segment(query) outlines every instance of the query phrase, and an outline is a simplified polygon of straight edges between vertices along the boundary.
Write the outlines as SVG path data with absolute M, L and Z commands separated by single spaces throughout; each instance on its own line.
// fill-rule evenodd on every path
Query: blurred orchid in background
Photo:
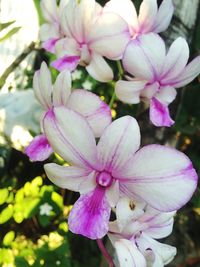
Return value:
M 65 106 L 80 113 L 85 116 L 91 127 L 94 133 L 95 137 L 100 137 L 101 133 L 102 133 L 106 126 L 110 124 L 112 119 L 110 110 L 107 104 L 102 101 L 99 97 L 92 93 L 82 89 L 71 91 L 71 74 L 67 71 L 61 72 L 58 76 L 54 85 L 52 85 L 51 75 L 46 63 L 43 62 L 40 70 L 35 73 L 33 83 L 34 92 L 37 99 L 45 111 L 45 114 L 54 107 L 61 106 Z M 36 161 L 42 161 L 48 158 L 53 151 L 44 133 L 42 135 L 36 136 L 30 144 L 26 149 L 25 152 L 31 160 Z M 43 133 L 43 117 L 41 123 L 41 129 Z
M 139 14 L 138 16 L 134 5 L 131 0 L 111 0 L 105 4 L 105 10 L 109 12 L 113 12 L 121 16 L 128 24 L 130 33 L 133 38 L 136 38 L 138 35 L 152 32 L 159 33 L 165 31 L 168 27 L 170 23 L 174 10 L 173 4 L 172 0 L 163 0 L 161 4 L 158 9 L 157 0 L 143 0 L 140 7 Z
M 140 132 L 139 127 L 135 119 L 129 116 L 122 117 L 116 120 L 105 129 L 101 136 L 97 146 L 95 140 L 93 133 L 86 120 L 79 114 L 64 107 L 57 107 L 46 113 L 44 120 L 44 131 L 51 146 L 60 156 L 72 165 L 67 167 L 51 163 L 44 166 L 48 177 L 54 183 L 60 187 L 80 192 L 81 196 L 74 205 L 68 220 L 70 230 L 75 233 L 84 235 L 92 239 L 102 238 L 108 231 L 108 224 L 110 217 L 111 208 L 116 206 L 120 196 L 125 196 L 142 200 L 146 202 L 155 209 L 166 212 L 176 210 L 183 206 L 191 197 L 197 185 L 197 175 L 189 159 L 182 153 L 170 148 L 158 145 L 152 145 L 146 146 L 139 150 L 140 142 Z
M 143 267 L 147 266 L 156 267 L 162 267 L 171 262 L 176 254 L 176 248 L 169 245 L 163 244 L 154 239 L 160 239 L 166 237 L 172 233 L 175 211 L 162 213 L 145 204 L 144 202 L 132 201 L 126 198 L 121 198 L 117 205 L 116 212 L 117 220 L 113 222 L 110 222 L 108 235 L 112 243 L 116 250 L 120 267 Z
M 189 54 L 189 48 L 187 42 L 181 37 L 175 40 L 172 44 L 167 53 L 164 41 L 156 33 L 152 33 L 145 35 L 141 35 L 129 43 L 125 51 L 123 58 L 123 65 L 125 70 L 135 78 L 129 77 L 128 81 L 118 81 L 116 85 L 116 94 L 120 100 L 126 103 L 135 104 L 141 102 L 139 100 L 148 101 L 150 105 L 150 121 L 156 126 L 165 126 L 169 127 L 173 125 L 174 122 L 169 115 L 168 105 L 176 98 L 176 92 L 175 88 L 179 88 L 184 86 L 191 82 L 200 72 L 200 56 L 197 57 L 187 65 Z
M 52 48 L 47 50 L 54 50 L 54 43 L 55 45 L 55 49 L 58 59 L 51 63 L 58 71 L 66 70 L 73 71 L 77 66 L 79 64 L 85 66 L 90 75 L 97 80 L 103 82 L 111 81 L 113 78 L 113 74 L 112 70 L 103 57 L 114 60 L 121 58 L 127 44 L 130 39 L 130 35 L 127 23 L 118 15 L 114 13 L 105 12 L 101 6 L 93 0 L 85 0 L 79 1 L 69 0 L 67 4 L 62 11 L 62 16 L 58 23 L 61 25 L 61 30 L 64 34 L 65 38 L 61 38 L 56 43 L 50 38 L 48 42 L 53 44 Z M 51 25 L 55 25 L 54 21 Z
M 61 24 L 61 15 L 63 11 L 63 8 L 67 5 L 68 1 L 69 0 L 61 0 L 58 7 L 56 0 L 51 0 L 45 1 L 47 0 L 41 0 L 41 8 L 45 22 L 41 27 L 40 30 L 40 38 L 43 43 L 43 48 L 50 52 L 55 53 L 55 45 L 58 40 L 64 38 L 65 36 L 64 32 L 62 31 Z

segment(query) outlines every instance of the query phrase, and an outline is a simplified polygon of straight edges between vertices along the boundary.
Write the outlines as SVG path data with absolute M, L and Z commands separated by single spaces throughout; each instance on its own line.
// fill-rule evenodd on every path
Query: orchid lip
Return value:
M 96 178 L 96 183 L 100 186 L 105 187 L 109 187 L 111 186 L 113 182 L 113 178 L 110 173 L 109 173 L 105 171 L 98 173 L 97 177 Z

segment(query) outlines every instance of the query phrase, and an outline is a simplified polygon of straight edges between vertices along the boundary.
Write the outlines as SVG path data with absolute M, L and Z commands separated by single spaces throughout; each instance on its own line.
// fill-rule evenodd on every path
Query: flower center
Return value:
M 113 178 L 110 173 L 104 171 L 100 173 L 99 173 L 96 178 L 96 180 L 97 184 L 98 184 L 103 187 L 110 187 L 112 185 L 113 179 Z

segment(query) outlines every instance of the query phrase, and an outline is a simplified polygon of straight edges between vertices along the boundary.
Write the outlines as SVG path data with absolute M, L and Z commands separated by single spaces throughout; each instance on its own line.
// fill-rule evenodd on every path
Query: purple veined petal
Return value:
M 56 0 L 51 0 L 45 1 L 47 0 L 41 0 L 41 5 L 42 13 L 45 19 L 49 22 L 54 22 L 58 20 L 58 9 L 57 5 Z
M 158 92 L 160 86 L 158 82 L 154 82 L 153 84 L 147 84 L 144 89 L 143 89 L 141 93 L 141 97 L 145 99 L 150 99 L 156 95 L 156 92 Z
M 143 0 L 143 1 L 140 7 L 138 19 L 139 23 L 139 32 L 142 33 L 146 33 L 150 32 L 155 22 L 156 17 L 158 9 L 157 2 L 156 0 Z
M 120 195 L 119 188 L 119 183 L 118 181 L 114 181 L 110 187 L 106 190 L 106 197 L 108 202 L 111 207 L 115 207 L 117 204 L 119 200 Z
M 154 98 L 151 99 L 150 104 L 150 119 L 153 124 L 158 127 L 166 126 L 167 127 L 171 127 L 174 123 L 174 122 L 171 118 L 169 112 L 168 106 L 165 104 L 161 103 L 158 99 L 154 97 Z
M 70 0 L 65 8 L 64 12 L 62 14 L 62 18 L 61 23 L 63 28 L 66 35 L 67 36 L 74 38 L 78 43 L 85 43 L 88 32 L 90 30 L 92 23 L 95 18 L 96 14 L 95 13 L 96 8 L 96 4 L 95 0 L 84 0 L 79 3 L 75 1 L 71 0 Z
M 146 205 L 147 204 L 143 202 L 139 202 L 131 200 L 130 199 L 125 197 L 121 197 L 117 204 L 116 208 L 116 212 L 117 222 L 120 229 L 121 230 L 127 226 L 131 221 L 131 220 L 135 220 L 134 221 L 141 217 L 144 213 L 144 208 Z
M 132 117 L 128 116 L 124 116 L 116 120 L 106 128 L 101 137 L 97 146 L 98 151 L 99 159 L 104 169 L 105 170 L 112 173 L 113 171 L 117 172 L 117 169 L 122 168 L 129 158 L 139 149 L 140 143 L 140 130 L 137 121 Z
M 139 249 L 143 254 L 144 255 L 146 251 L 150 250 L 153 252 L 155 259 L 154 257 L 154 265 L 156 266 L 163 266 L 171 262 L 175 256 L 177 252 L 176 248 L 172 246 L 164 244 L 161 243 L 151 238 L 147 235 L 143 233 L 142 233 L 139 238 L 136 239 L 137 244 Z M 161 264 L 159 265 L 155 265 L 155 264 L 159 262 Z
M 137 13 L 134 5 L 132 1 L 130 0 L 123 0 L 125 1 L 117 0 L 109 0 L 111 1 L 107 2 L 104 8 L 104 12 L 110 12 L 115 13 L 119 15 L 128 23 L 131 34 L 133 35 L 136 30 L 138 30 L 138 24 Z
M 52 106 L 51 96 L 52 92 L 52 86 L 51 75 L 49 70 L 45 62 L 42 62 L 41 68 L 35 74 L 33 78 L 33 87 L 35 96 L 42 106 L 47 110 Z
M 188 84 L 196 78 L 200 73 L 200 56 L 198 56 L 188 64 L 180 75 L 173 81 L 173 85 L 175 88 L 179 88 L 184 86 Z
M 123 54 L 127 44 L 130 40 L 130 34 L 129 30 L 128 25 L 120 16 L 114 13 L 107 12 L 103 12 L 98 18 L 95 22 L 95 26 L 91 29 L 88 43 L 89 49 L 94 53 L 108 58 L 114 60 L 121 58 Z
M 120 180 L 121 184 L 124 178 L 123 186 L 126 187 L 126 191 L 132 193 L 146 202 L 155 209 L 164 212 L 168 212 L 176 210 L 180 208 L 188 202 L 192 196 L 196 188 L 198 179 L 196 171 L 195 171 L 189 158 L 181 152 L 171 148 L 159 145 L 148 145 L 139 150 L 119 172 L 113 173 L 114 177 Z
M 56 38 L 52 38 L 48 40 L 43 43 L 42 46 L 46 51 L 53 53 L 55 53 L 55 48 L 56 42 L 60 39 Z
M 172 231 L 173 228 L 174 216 L 176 212 L 177 211 L 169 212 L 160 212 L 157 210 L 156 210 L 149 206 L 147 206 L 147 207 L 144 214 L 140 219 L 140 222 L 147 226 L 145 228 L 144 226 L 143 232 L 147 234 L 149 236 L 153 238 L 158 239 L 166 237 L 170 235 Z
M 189 48 L 187 43 L 185 39 L 181 37 L 179 37 L 174 41 L 170 47 L 168 52 L 166 58 L 163 68 L 161 77 L 162 83 L 167 85 L 169 83 L 181 73 L 185 67 L 188 61 L 189 57 Z
M 105 197 L 105 189 L 102 187 L 97 187 L 94 191 L 87 194 L 81 196 L 74 205 L 69 215 L 68 224 L 69 224 L 69 228 L 73 233 L 80 234 L 87 237 L 91 239 L 99 239 L 106 235 L 108 231 L 108 226 L 110 215 L 111 209 Z
M 122 102 L 132 104 L 136 104 L 140 102 L 140 94 L 143 89 L 144 89 L 146 82 L 147 81 L 140 80 L 136 80 L 136 79 L 132 81 L 125 81 L 121 80 L 116 83 L 115 90 L 117 96 Z
M 153 33 L 148 34 L 140 35 L 135 39 L 129 42 L 125 51 L 123 59 L 123 65 L 126 71 L 133 75 L 137 78 L 148 81 L 150 83 L 156 81 L 159 77 L 161 71 L 165 60 L 165 45 L 163 40 L 157 34 Z
M 26 148 L 25 150 L 25 154 L 28 156 L 31 161 L 43 161 L 47 159 L 53 152 L 53 150 L 50 145 L 45 135 L 43 134 L 41 135 L 36 136 Z
M 146 267 L 146 261 L 144 257 L 140 251 L 137 248 L 133 241 L 128 240 L 124 239 L 120 239 L 120 240 L 115 242 L 115 247 L 120 267 Z
M 71 79 L 71 75 L 69 71 L 62 71 L 57 77 L 55 82 L 54 87 L 52 94 L 52 99 L 54 107 L 63 105 L 66 106 L 68 100 L 71 93 L 71 83 L 72 85 Z
M 173 219 L 172 217 L 171 219 L 166 222 L 161 224 L 162 225 L 157 224 L 159 225 L 152 226 L 149 228 L 143 231 L 145 233 L 149 236 L 153 238 L 158 239 L 164 238 L 168 236 L 172 233 L 174 220 Z
M 76 55 L 74 56 L 63 56 L 63 57 L 56 60 L 51 63 L 51 66 L 58 70 L 59 71 L 61 71 L 66 70 L 71 72 L 72 71 L 76 69 L 78 65 L 80 60 L 80 56 L 76 56 Z
M 79 113 L 84 116 L 87 120 L 92 129 L 95 136 L 96 137 L 100 137 L 102 134 L 105 128 L 112 122 L 112 118 L 110 109 L 108 105 L 104 102 L 96 95 L 92 93 L 82 89 L 76 89 L 71 94 L 67 103 L 67 107 Z
M 168 105 L 176 98 L 177 92 L 173 87 L 169 86 L 161 86 L 159 89 L 158 93 L 156 95 L 155 93 L 155 98 L 161 103 L 166 104 L 164 105 Z
M 90 63 L 86 68 L 86 69 L 91 76 L 98 81 L 103 82 L 107 82 L 113 80 L 113 72 L 111 68 L 102 56 L 93 53 L 92 56 L 91 62 Z
M 46 173 L 48 177 L 51 181 L 53 183 L 59 187 L 67 189 L 73 191 L 79 192 L 79 186 L 83 181 L 87 180 L 89 175 L 90 175 L 91 171 L 88 170 L 83 168 L 71 166 L 61 166 L 54 163 L 48 163 L 50 164 L 45 164 L 44 167 Z
M 68 162 L 76 166 L 77 166 L 92 170 L 94 169 L 101 170 L 101 167 L 97 158 L 97 151 L 96 142 L 92 130 L 86 120 L 79 114 L 71 110 L 64 107 L 57 107 L 47 113 L 44 119 L 44 130 L 49 142 L 53 148 L 56 153 L 57 153 Z
M 174 6 L 172 0 L 163 0 L 160 6 L 156 15 L 152 31 L 159 33 L 165 31 L 168 27 L 172 18 L 174 10 Z

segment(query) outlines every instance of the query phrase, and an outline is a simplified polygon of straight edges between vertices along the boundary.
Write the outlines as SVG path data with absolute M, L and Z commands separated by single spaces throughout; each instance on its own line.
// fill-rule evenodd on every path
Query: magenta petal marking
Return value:
M 75 70 L 80 60 L 80 56 L 65 56 L 63 57 L 58 59 L 52 62 L 51 65 L 53 67 L 59 71 L 61 71 L 66 70 L 71 71 Z
M 50 145 L 45 135 L 44 134 L 36 136 L 26 148 L 25 150 L 25 154 L 31 159 L 29 160 L 36 161 L 43 161 L 47 159 L 53 152 L 53 150 Z
M 168 106 L 163 104 L 155 98 L 152 98 L 150 104 L 150 119 L 152 123 L 156 126 L 164 126 L 171 127 L 174 123 L 174 122 L 171 118 L 169 114 L 169 111 Z
M 106 199 L 105 194 L 105 190 L 103 187 L 97 186 L 95 190 L 87 194 L 83 195 L 78 199 L 69 215 L 68 224 L 69 222 L 69 228 L 73 233 L 80 234 L 87 237 L 91 239 L 99 239 L 106 235 L 108 231 L 108 226 L 110 215 L 111 209 Z
M 56 42 L 60 39 L 56 38 L 52 38 L 48 40 L 43 43 L 42 46 L 46 51 L 53 53 L 55 53 L 55 46 Z

